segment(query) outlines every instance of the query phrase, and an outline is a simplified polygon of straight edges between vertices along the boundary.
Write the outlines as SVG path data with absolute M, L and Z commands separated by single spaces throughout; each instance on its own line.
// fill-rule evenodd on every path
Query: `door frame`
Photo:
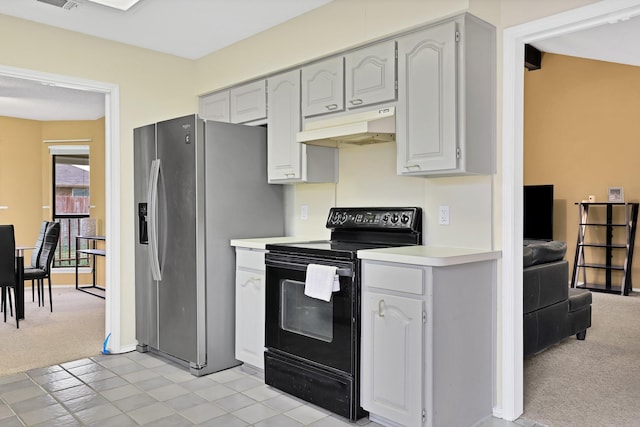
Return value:
M 494 415 L 509 420 L 516 420 L 523 412 L 523 295 L 522 291 L 523 223 L 523 134 L 524 100 L 524 70 L 523 61 L 525 44 L 627 19 L 640 14 L 640 0 L 620 0 L 615 2 L 603 1 L 505 29 L 503 33 L 503 39 L 502 172 L 502 241 L 503 255 L 502 259 L 501 320 L 501 345 L 500 354 L 502 378 L 501 383 L 501 407 L 494 408 Z
M 104 94 L 105 110 L 105 234 L 106 237 L 105 248 L 109 256 L 105 257 L 105 280 L 107 285 L 105 295 L 105 339 L 110 334 L 108 346 L 108 350 L 113 353 L 122 353 L 121 344 L 120 263 L 120 247 L 121 225 L 120 219 L 121 201 L 118 196 L 120 187 L 120 132 L 119 85 L 103 82 L 0 65 L 0 75 L 5 76 L 36 81 L 67 88 Z

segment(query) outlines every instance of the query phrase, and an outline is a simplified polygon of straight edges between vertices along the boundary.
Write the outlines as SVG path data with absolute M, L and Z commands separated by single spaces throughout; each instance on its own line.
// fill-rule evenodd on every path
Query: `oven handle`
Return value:
M 266 267 L 270 266 L 280 268 L 289 269 L 293 270 L 306 271 L 308 264 L 299 264 L 288 262 L 283 262 L 271 260 L 266 261 Z M 350 268 L 337 268 L 336 274 L 341 277 L 353 277 L 353 270 Z

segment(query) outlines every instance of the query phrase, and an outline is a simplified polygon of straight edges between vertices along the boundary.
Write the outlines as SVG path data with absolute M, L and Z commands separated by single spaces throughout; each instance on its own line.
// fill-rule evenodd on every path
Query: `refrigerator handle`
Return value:
M 162 280 L 158 254 L 158 238 L 157 215 L 158 184 L 160 171 L 160 158 L 152 161 L 151 166 L 151 170 L 149 178 L 147 199 L 149 204 L 148 219 L 149 257 L 152 276 L 154 280 Z

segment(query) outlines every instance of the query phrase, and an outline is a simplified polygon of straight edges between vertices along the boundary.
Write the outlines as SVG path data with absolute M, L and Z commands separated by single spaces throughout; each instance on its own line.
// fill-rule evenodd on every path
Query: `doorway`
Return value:
M 628 18 L 640 14 L 640 0 L 630 0 L 621 2 L 601 2 L 506 29 L 503 38 L 503 84 L 502 175 L 502 227 L 503 243 L 501 303 L 502 307 L 501 336 L 502 407 L 500 417 L 513 421 L 523 413 L 523 364 L 522 353 L 523 347 L 522 326 L 522 263 L 523 203 L 522 196 L 523 174 L 523 132 L 524 78 L 522 62 L 525 44 L 552 37 L 558 36 Z
M 105 337 L 110 334 L 109 342 L 107 349 L 112 353 L 122 353 L 120 331 L 120 270 L 119 255 L 121 227 L 120 222 L 121 201 L 118 196 L 120 187 L 120 149 L 119 136 L 120 132 L 119 119 L 119 87 L 115 84 L 77 78 L 0 65 L 0 75 L 78 90 L 104 94 L 105 110 L 105 201 L 106 205 L 105 220 L 106 252 L 111 255 L 105 258 L 105 280 L 108 285 L 105 295 Z

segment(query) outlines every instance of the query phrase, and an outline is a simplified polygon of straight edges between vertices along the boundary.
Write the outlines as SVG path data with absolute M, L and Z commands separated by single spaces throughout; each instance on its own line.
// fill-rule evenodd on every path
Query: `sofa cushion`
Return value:
M 523 313 L 525 314 L 567 299 L 568 297 L 568 262 L 564 260 L 549 263 L 536 265 L 523 269 Z
M 539 310 L 523 315 L 523 322 L 524 329 L 523 342 L 523 351 L 525 357 L 538 352 L 543 349 L 565 338 L 571 334 L 567 320 L 568 310 L 568 301 L 562 301 Z
M 565 242 L 559 241 L 540 241 L 530 240 L 528 241 L 524 241 L 523 254 L 523 268 L 535 265 L 562 260 L 566 254 L 567 246 Z

